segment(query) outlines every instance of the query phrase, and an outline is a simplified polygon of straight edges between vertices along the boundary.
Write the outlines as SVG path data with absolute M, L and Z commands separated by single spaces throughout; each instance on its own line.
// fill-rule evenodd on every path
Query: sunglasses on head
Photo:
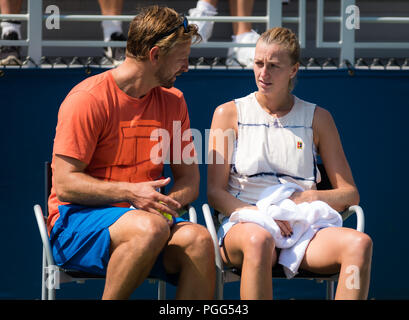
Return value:
M 183 26 L 184 30 L 184 33 L 188 33 L 189 31 L 189 29 L 188 24 L 189 26 L 188 20 L 184 15 L 183 17 L 183 21 L 181 24 L 167 32 L 158 35 L 154 38 L 153 45 L 154 45 L 160 40 L 172 34 L 178 30 L 179 28 Z

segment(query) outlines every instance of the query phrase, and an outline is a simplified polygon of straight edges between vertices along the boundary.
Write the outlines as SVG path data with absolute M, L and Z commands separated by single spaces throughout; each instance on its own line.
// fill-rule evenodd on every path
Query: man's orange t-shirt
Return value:
M 190 134 L 190 123 L 186 103 L 182 94 L 179 90 L 174 88 L 168 89 L 157 87 L 151 90 L 141 99 L 130 97 L 118 87 L 110 70 L 83 81 L 73 88 L 67 96 L 60 107 L 54 142 L 53 159 L 56 154 L 75 158 L 87 164 L 86 173 L 94 177 L 107 181 L 118 181 L 135 182 L 152 181 L 158 179 L 162 174 L 164 158 L 170 152 L 170 163 L 181 163 L 183 151 L 186 147 L 193 152 L 193 144 Z M 48 202 L 49 212 L 47 225 L 49 233 L 59 216 L 58 206 L 65 203 L 59 201 L 53 186 Z M 111 204 L 130 207 L 129 203 Z

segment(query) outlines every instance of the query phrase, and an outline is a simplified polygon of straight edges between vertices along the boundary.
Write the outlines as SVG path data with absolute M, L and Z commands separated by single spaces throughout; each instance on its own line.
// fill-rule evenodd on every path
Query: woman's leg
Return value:
M 333 273 L 340 272 L 335 299 L 366 299 L 368 294 L 370 278 L 372 251 L 372 241 L 370 237 L 364 233 L 348 228 L 338 228 L 333 227 L 319 230 L 308 246 L 300 268 L 318 273 Z
M 254 223 L 238 223 L 230 229 L 224 239 L 223 247 L 221 247 L 221 254 L 225 264 L 241 268 L 241 290 L 240 288 L 241 299 L 272 299 L 272 268 L 275 264 L 277 260 L 274 241 L 271 235 L 266 230 Z

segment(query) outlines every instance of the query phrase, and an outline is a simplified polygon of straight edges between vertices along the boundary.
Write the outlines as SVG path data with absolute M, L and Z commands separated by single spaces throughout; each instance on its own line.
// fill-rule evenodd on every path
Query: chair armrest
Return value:
M 34 204 L 34 211 L 37 223 L 42 241 L 44 249 L 46 254 L 47 260 L 48 265 L 55 265 L 53 257 L 51 252 L 51 248 L 45 223 L 44 219 L 45 219 L 40 205 L 36 204 L 35 206 Z
M 193 223 L 196 223 L 197 225 L 197 214 L 195 208 L 193 206 L 189 205 L 188 207 L 189 217 L 189 221 Z
M 361 207 L 357 205 L 353 205 L 355 206 L 350 206 L 348 209 L 341 213 L 341 214 L 343 221 L 344 221 L 348 218 L 353 214 L 355 213 L 357 217 L 357 225 L 356 230 L 361 231 L 359 232 L 364 232 L 365 224 L 365 220 L 364 213 Z
M 202 209 L 206 225 L 207 228 L 212 238 L 214 244 L 215 254 L 216 266 L 221 270 L 223 270 L 223 263 L 220 252 L 217 234 L 209 205 L 205 203 L 204 205 L 203 203 Z

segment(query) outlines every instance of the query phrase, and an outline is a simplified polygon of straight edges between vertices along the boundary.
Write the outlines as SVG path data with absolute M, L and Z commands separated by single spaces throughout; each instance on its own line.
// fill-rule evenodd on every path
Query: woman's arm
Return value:
M 229 177 L 234 143 L 237 136 L 237 112 L 235 102 L 231 101 L 216 108 L 213 117 L 209 139 L 208 174 L 207 192 L 209 203 L 215 209 L 227 216 L 240 208 L 252 208 L 256 210 L 257 208 L 246 203 L 236 198 L 227 191 Z
M 342 211 L 351 206 L 359 203 L 359 194 L 354 181 L 351 170 L 343 150 L 342 144 L 333 118 L 329 112 L 323 108 L 317 107 L 315 111 L 313 123 L 314 142 L 320 155 L 333 188 L 332 190 L 311 190 L 303 192 L 294 193 L 291 199 L 297 203 L 319 200 L 326 202 L 333 208 L 338 211 Z

